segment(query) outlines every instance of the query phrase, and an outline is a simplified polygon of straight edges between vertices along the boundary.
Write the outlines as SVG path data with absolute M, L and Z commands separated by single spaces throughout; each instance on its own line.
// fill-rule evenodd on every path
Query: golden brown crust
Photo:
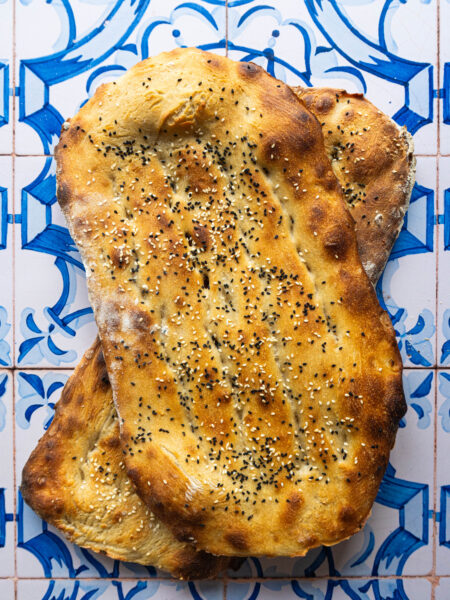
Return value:
M 293 90 L 321 123 L 327 153 L 332 163 L 333 170 L 342 187 L 347 205 L 355 222 L 359 253 L 364 267 L 370 279 L 375 284 L 383 270 L 403 223 L 414 182 L 415 166 L 412 138 L 405 128 L 401 128 L 360 94 L 350 94 L 345 91 L 327 88 L 297 88 Z
M 288 88 L 259 68 L 189 49 L 173 51 L 138 64 L 114 85 L 103 86 L 70 123 L 57 148 L 58 198 L 86 266 L 90 296 L 98 324 L 116 405 L 123 423 L 121 435 L 128 472 L 144 501 L 169 525 L 179 539 L 194 540 L 199 548 L 222 554 L 302 555 L 313 546 L 336 543 L 358 530 L 367 518 L 388 459 L 399 420 L 405 408 L 401 384 L 401 363 L 392 327 L 380 307 L 359 260 L 354 229 L 324 149 L 320 125 Z
M 59 427 L 57 418 L 50 431 L 40 443 L 24 472 L 23 492 L 29 501 L 44 518 L 57 526 L 72 520 L 77 523 L 80 515 L 65 515 L 66 505 L 52 492 L 59 487 L 52 478 L 54 473 L 59 481 L 59 468 L 54 469 L 54 461 L 47 462 L 45 471 L 46 489 L 52 491 L 50 499 L 37 483 L 34 474 L 37 466 L 42 478 L 41 452 L 48 453 L 48 441 L 55 427 Z M 73 375 L 63 396 L 63 402 L 79 393 L 84 396 L 86 383 L 84 379 L 88 361 L 95 359 L 89 368 L 88 381 L 99 381 L 99 389 L 89 391 L 89 397 L 93 397 L 94 406 L 112 404 L 112 395 L 104 361 L 97 347 L 87 351 L 80 367 Z M 366 235 L 375 227 L 382 233 L 374 239 L 380 250 L 372 248 L 370 255 L 378 257 L 378 262 L 375 269 L 369 268 L 371 277 L 377 277 L 384 266 L 383 259 L 387 259 L 387 254 L 393 238 L 392 231 L 385 231 L 385 222 L 379 227 L 370 215 L 373 203 L 365 207 L 366 220 L 359 226 L 360 211 L 354 210 L 352 214 L 355 219 L 359 251 L 372 241 Z M 214 566 L 208 566 L 209 556 L 202 553 L 193 553 L 190 545 L 177 551 L 176 546 L 173 553 L 176 565 L 172 562 L 168 568 L 187 577 L 207 575 L 208 571 L 213 574 L 218 567 L 217 560 L 213 559 Z M 351 124 L 347 122 L 346 129 L 339 128 L 340 135 L 345 139 L 340 141 L 339 164 L 345 165 L 354 153 L 354 145 L 348 143 L 348 135 L 353 136 L 359 128 L 358 122 L 361 118 L 361 103 L 369 104 L 363 108 L 372 112 L 375 108 L 358 96 L 358 107 L 351 106 L 353 118 Z M 334 121 L 334 111 L 342 112 L 343 103 L 347 113 L 350 102 L 344 93 L 340 92 L 330 98 L 331 109 L 325 111 L 326 117 L 321 124 L 328 141 L 326 148 L 330 160 L 336 161 L 333 144 L 329 143 L 332 131 L 330 121 Z M 91 545 L 97 543 L 96 535 L 102 540 L 102 550 L 118 558 L 117 551 L 111 550 L 108 544 L 116 545 L 116 527 L 123 528 L 122 523 L 117 524 L 117 520 L 112 520 L 106 525 L 109 531 L 108 538 L 104 540 L 104 532 L 102 527 L 92 531 Z M 294 525 L 304 503 L 303 496 L 298 492 L 293 492 L 281 516 L 283 526 L 290 526 Z M 296 92 L 299 97 L 306 93 L 309 99 L 312 93 L 316 98 L 315 102 L 308 101 L 309 107 L 320 118 L 324 119 L 323 103 L 319 102 L 320 98 L 324 98 L 325 104 L 330 96 L 330 90 L 303 90 L 297 87 Z M 345 191 L 361 185 L 361 181 L 350 181 L 350 174 L 345 172 L 348 169 L 335 168 L 336 175 Z M 210 242 L 210 237 L 205 227 L 195 226 L 193 236 L 198 245 L 207 247 Z M 378 144 L 378 139 L 364 135 L 366 167 L 370 168 L 366 161 L 374 156 L 370 144 Z M 391 208 L 407 207 L 408 191 L 403 197 L 399 194 L 393 196 Z M 228 537 L 233 546 L 245 550 L 245 542 L 231 532 Z M 371 172 L 369 179 L 365 179 L 364 188 L 373 188 L 380 174 Z M 377 130 L 381 129 L 388 117 L 377 112 L 374 117 Z M 392 154 L 398 156 L 398 139 L 389 138 Z M 72 438 L 71 434 L 57 437 L 63 447 L 67 447 Z M 111 438 L 106 457 L 110 455 L 110 447 L 114 447 L 113 454 L 118 455 L 115 444 L 119 442 L 118 438 Z M 90 420 L 86 420 L 83 435 L 91 435 Z M 410 161 L 406 149 L 403 153 L 403 162 L 406 166 Z M 330 244 L 330 238 L 327 246 L 336 252 L 338 243 Z M 205 173 L 199 172 L 197 182 L 205 178 Z M 352 208 L 351 196 L 347 192 L 346 199 Z M 386 169 L 381 169 L 381 178 L 386 177 Z M 167 536 L 167 529 L 162 527 L 163 537 Z M 113 260 L 121 262 L 116 252 Z M 76 537 L 71 528 L 71 540 Z M 126 552 L 119 557 L 128 556 L 129 547 Z M 344 511 L 349 519 L 352 514 Z M 149 558 L 145 555 L 144 562 L 148 562 Z M 123 544 L 128 541 L 123 537 Z M 35 495 L 36 489 L 41 490 Z M 322 217 L 317 213 L 316 218 Z M 66 524 L 63 531 L 67 531 Z M 197 559 L 199 564 L 195 565 Z
M 126 474 L 119 437 L 119 428 L 106 369 L 99 341 L 97 339 L 92 348 L 88 350 L 64 389 L 60 400 L 56 405 L 54 419 L 23 468 L 21 492 L 26 502 L 44 519 L 62 531 L 71 541 L 112 558 L 156 566 L 184 579 L 214 577 L 230 563 L 228 559 L 196 551 L 191 544 L 177 541 L 168 528 L 153 515 L 136 494 Z

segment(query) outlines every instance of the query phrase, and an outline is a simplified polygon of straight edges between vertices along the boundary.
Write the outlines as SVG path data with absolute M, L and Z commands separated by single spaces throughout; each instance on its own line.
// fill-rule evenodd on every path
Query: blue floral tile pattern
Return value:
M 53 158 L 40 157 L 19 157 L 15 159 L 16 173 L 16 199 L 21 211 L 16 216 L 15 236 L 17 270 L 27 276 L 17 278 L 15 294 L 16 306 L 16 365 L 21 366 L 74 366 L 95 335 L 92 311 L 88 302 L 84 271 L 78 251 L 70 237 L 56 199 L 56 183 Z M 45 278 L 41 278 L 42 271 L 50 275 Z
M 14 573 L 14 489 L 14 473 L 12 460 L 3 460 L 0 464 L 0 577 L 12 577 Z M 0 452 L 3 457 L 13 457 L 13 380 L 11 371 L 0 370 Z
M 450 366 L 450 279 L 449 275 L 450 271 L 450 157 L 441 157 L 439 164 L 439 186 L 440 190 L 439 197 L 439 215 L 438 219 L 439 233 L 438 264 L 439 270 L 438 275 L 439 281 L 437 327 L 438 325 L 437 346 L 438 359 L 440 365 L 446 367 Z
M 405 366 L 430 367 L 436 364 L 435 338 L 436 326 L 436 267 L 437 263 L 436 240 L 436 221 L 437 205 L 435 192 L 437 163 L 435 158 L 417 156 L 416 182 L 412 194 L 409 209 L 401 232 L 395 244 L 386 268 L 377 285 L 378 296 L 381 303 L 390 316 L 396 332 L 398 344 Z M 416 272 L 421 273 L 420 285 L 417 285 Z
M 443 370 L 438 373 L 437 416 L 437 506 L 438 536 L 436 554 L 436 570 L 439 575 L 450 575 L 450 473 L 447 458 L 450 451 L 450 370 Z
M 0 270 L 1 276 L 0 309 L 0 368 L 11 366 L 13 359 L 13 341 L 12 330 L 13 308 L 13 256 L 11 240 L 12 234 L 12 215 L 13 211 L 12 186 L 12 158 L 8 156 L 0 156 Z
M 46 581 L 26 580 L 20 580 L 18 584 L 18 593 L 17 600 L 147 600 L 151 598 L 155 600 L 222 600 L 224 596 L 224 587 L 222 582 L 202 583 L 198 584 L 178 582 L 144 580 L 128 581 L 113 580 L 109 581 L 89 580 L 69 580 L 63 581 L 50 579 Z
M 281 600 L 295 600 L 299 598 L 310 600 L 393 600 L 401 599 L 416 600 L 431 599 L 432 586 L 429 581 L 422 579 L 374 579 L 347 579 L 317 580 L 263 581 L 255 583 L 228 583 L 227 594 L 227 600 L 250 600 L 258 598 L 258 600 L 270 600 L 274 598 Z
M 144 600 L 148 599 L 240 600 L 304 598 L 315 600 L 450 600 L 450 325 L 450 46 L 443 28 L 450 20 L 450 0 L 58 0 L 0 0 L 0 90 L 0 450 L 6 458 L 0 465 L 0 600 Z M 97 332 L 87 296 L 83 266 L 56 202 L 54 152 L 62 122 L 76 112 L 103 82 L 114 79 L 137 62 L 159 52 L 193 45 L 243 61 L 254 61 L 290 85 L 339 87 L 362 93 L 413 134 L 418 159 L 417 178 L 405 223 L 377 289 L 378 297 L 392 319 L 405 367 L 404 382 L 408 408 L 371 516 L 361 533 L 333 548 L 317 548 L 301 559 L 248 559 L 239 569 L 214 582 L 179 583 L 153 568 L 120 563 L 70 545 L 60 533 L 37 517 L 23 502 L 18 488 L 23 464 L 52 419 L 54 407 L 66 380 Z

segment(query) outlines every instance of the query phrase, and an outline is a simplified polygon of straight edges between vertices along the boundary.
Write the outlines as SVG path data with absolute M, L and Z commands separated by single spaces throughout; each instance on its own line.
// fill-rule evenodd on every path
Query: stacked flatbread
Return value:
M 361 96 L 330 89 L 291 89 L 251 63 L 241 63 L 194 49 L 180 49 L 140 62 L 117 82 L 103 86 L 70 122 L 65 123 L 57 151 L 58 199 L 85 264 L 90 297 L 100 334 L 65 386 L 52 423 L 24 467 L 21 491 L 32 508 L 76 543 L 115 558 L 158 566 L 181 578 L 213 577 L 239 557 L 252 555 L 299 556 L 316 546 L 334 544 L 360 530 L 369 514 L 405 407 L 401 378 L 401 362 L 390 320 L 379 306 L 372 285 L 378 279 L 402 224 L 414 179 L 411 137 Z

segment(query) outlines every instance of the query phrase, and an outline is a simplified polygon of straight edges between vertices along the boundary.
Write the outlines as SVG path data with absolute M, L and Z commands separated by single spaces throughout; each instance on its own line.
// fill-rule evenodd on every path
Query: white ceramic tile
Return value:
M 82 600 L 85 598 L 92 598 L 104 600 L 119 600 L 117 589 L 112 586 L 110 582 L 97 581 L 61 580 L 25 580 L 18 580 L 17 587 L 17 600 L 65 600 L 70 598 L 70 600 Z
M 306 598 L 309 600 L 323 600 L 327 591 L 329 591 L 327 599 L 334 600 L 334 595 L 331 595 L 332 584 L 328 584 L 323 580 L 318 580 L 314 581 L 308 580 L 293 580 L 289 581 L 283 580 L 278 581 L 242 582 L 227 582 L 226 600 L 270 600 L 274 598 L 281 600 L 293 600 L 299 598 Z
M 21 97 L 17 104 L 19 118 L 16 130 L 16 153 L 21 154 L 39 154 L 51 152 L 57 140 L 63 120 L 73 115 L 93 93 L 99 84 L 116 78 L 138 61 L 149 56 L 181 46 L 196 45 L 225 54 L 225 3 L 213 2 L 197 9 L 195 3 L 187 3 L 177 0 L 146 0 L 136 5 L 129 0 L 120 4 L 120 9 L 109 16 L 116 3 L 110 0 L 87 4 L 79 0 L 70 1 L 76 27 L 75 40 L 71 39 L 70 21 L 63 7 L 38 0 L 32 3 L 18 3 L 17 18 L 17 59 L 20 63 Z M 57 79 L 55 74 L 61 62 L 72 65 Z M 46 92 L 49 96 L 49 104 L 44 101 Z
M 441 0 L 440 5 L 440 64 L 441 68 L 440 77 L 440 86 L 442 90 L 444 98 L 442 99 L 440 119 L 440 154 L 450 155 L 450 46 L 448 42 L 448 24 L 450 21 L 450 0 Z
M 437 493 L 437 505 L 436 510 L 439 518 L 436 551 L 436 572 L 440 575 L 450 575 L 450 472 L 448 458 L 450 454 L 450 370 L 442 370 L 438 372 L 437 417 L 437 457 L 436 461 L 437 467 L 436 477 Z
M 228 21 L 229 39 L 228 45 L 230 57 L 237 60 L 252 60 L 263 66 L 276 76 L 291 84 L 342 87 L 352 92 L 365 92 L 368 98 L 388 114 L 394 116 L 415 134 L 416 153 L 423 154 L 435 153 L 437 145 L 437 125 L 433 118 L 437 104 L 433 100 L 432 88 L 436 87 L 437 77 L 434 66 L 437 62 L 437 0 L 425 3 L 420 0 L 413 0 L 407 3 L 391 3 L 387 12 L 383 9 L 388 5 L 381 2 L 314 2 L 304 3 L 293 0 L 272 0 L 268 2 L 231 2 Z
M 18 595 L 17 600 L 58 600 L 62 599 L 83 600 L 90 598 L 97 600 L 147 600 L 151 599 L 156 600 L 223 600 L 223 584 L 218 582 L 193 583 L 144 580 L 132 582 L 128 581 L 88 580 L 50 580 L 18 580 Z
M 0 272 L 1 276 L 0 295 L 0 368 L 12 365 L 13 341 L 12 321 L 13 317 L 13 253 L 12 249 L 13 241 L 13 225 L 8 223 L 9 215 L 13 213 L 12 183 L 12 157 L 0 156 Z
M 224 596 L 224 584 L 220 581 L 181 582 L 177 581 L 150 581 L 131 582 L 112 582 L 113 586 L 121 586 L 121 594 L 118 599 L 127 598 L 133 598 L 133 600 L 147 600 L 151 598 L 155 600 L 223 600 Z M 109 596 L 104 597 L 109 600 Z
M 437 346 L 437 350 L 439 365 L 444 366 L 450 366 L 450 157 L 441 157 L 439 165 L 439 220 L 442 221 L 439 226 L 438 285 Z
M 15 600 L 14 582 L 13 580 L 0 580 L 0 597 L 4 600 Z
M 271 600 L 275 597 L 279 600 L 293 600 L 299 598 L 305 598 L 309 600 L 389 600 L 393 599 L 412 600 L 431 600 L 432 586 L 428 580 L 418 579 L 356 579 L 326 580 L 314 579 L 306 580 L 302 579 L 285 581 L 267 581 L 243 583 L 228 582 L 226 600 Z
M 13 4 L 14 0 L 4 0 L 0 5 L 0 21 L 1 25 L 0 46 L 0 155 L 12 152 L 12 136 L 13 132 L 12 119 L 12 104 L 11 97 L 9 92 L 13 85 L 12 79 L 13 49 Z
M 403 229 L 394 247 L 389 261 L 378 285 L 382 292 L 379 296 L 383 301 L 392 319 L 405 366 L 430 367 L 436 363 L 436 244 L 436 228 L 434 224 L 436 209 L 435 189 L 436 185 L 436 159 L 432 157 L 418 157 L 417 164 L 416 184 Z
M 21 367 L 28 366 L 75 366 L 85 350 L 91 343 L 96 333 L 96 327 L 89 304 L 84 271 L 81 267 L 81 259 L 70 237 L 55 196 L 54 162 L 51 158 L 37 157 L 19 157 L 15 159 L 16 171 L 16 212 L 20 214 L 21 224 L 15 229 L 15 274 L 16 364 Z
M 450 578 L 440 578 L 440 579 L 436 588 L 435 593 L 435 600 L 447 600 L 450 596 Z
M 13 459 L 1 460 L 0 467 L 0 577 L 10 577 L 14 575 L 14 549 L 15 545 L 14 534 L 14 482 Z M 13 380 L 12 371 L 0 370 L 0 456 L 5 457 L 13 457 Z

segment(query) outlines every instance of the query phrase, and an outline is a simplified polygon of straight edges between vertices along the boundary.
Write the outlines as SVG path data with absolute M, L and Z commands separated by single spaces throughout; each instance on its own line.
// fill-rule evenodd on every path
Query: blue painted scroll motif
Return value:
M 10 345 L 5 339 L 11 328 L 11 325 L 6 307 L 0 305 L 0 367 L 11 366 Z M 10 216 L 8 213 L 8 189 L 4 187 L 0 186 L 0 253 L 7 248 L 8 238 L 8 228 L 10 224 Z M 0 127 L 2 126 L 1 115 L 0 117 Z
M 428 63 L 410 61 L 395 54 L 396 46 L 390 31 L 390 19 L 394 7 L 391 0 L 385 2 L 379 16 L 378 40 L 370 39 L 354 26 L 345 10 L 345 0 L 304 0 L 310 19 L 284 18 L 276 3 L 239 2 L 229 4 L 229 50 L 242 52 L 242 60 L 252 60 L 259 63 L 278 78 L 285 80 L 288 72 L 297 78 L 298 85 L 311 85 L 311 77 L 337 77 L 350 79 L 358 91 L 365 92 L 367 88 L 365 73 L 370 74 L 404 88 L 404 104 L 393 117 L 399 125 L 404 125 L 413 133 L 433 120 L 433 66 Z M 257 49 L 234 41 L 247 28 L 257 19 L 263 17 L 271 17 L 278 25 L 266 43 L 266 47 Z M 276 48 L 278 39 L 285 29 L 295 29 L 297 33 L 295 65 L 292 60 L 277 53 Z M 326 39 L 328 45 L 317 45 L 314 28 Z M 233 11 L 233 6 L 249 6 L 245 13 Z M 337 56 L 343 57 L 348 64 L 338 64 Z
M 439 544 L 450 550 L 450 483 L 446 483 L 440 487 L 439 496 L 440 507 L 439 518 Z M 439 373 L 439 390 L 442 396 L 443 400 L 438 412 L 438 419 L 439 417 L 438 427 L 440 426 L 443 432 L 450 435 L 450 371 L 443 371 Z
M 70 341 L 81 326 L 93 320 L 91 308 L 73 309 L 78 283 L 83 281 L 84 269 L 79 255 L 66 227 L 53 223 L 53 209 L 56 204 L 56 180 L 52 168 L 52 159 L 48 158 L 43 169 L 36 179 L 22 190 L 20 219 L 22 248 L 55 256 L 54 264 L 62 279 L 62 290 L 60 296 L 52 306 L 45 307 L 37 322 L 34 308 L 24 308 L 21 317 L 20 328 L 24 341 L 19 345 L 18 363 L 22 365 L 36 364 L 44 358 L 56 366 L 76 360 L 76 352 L 70 349 Z

